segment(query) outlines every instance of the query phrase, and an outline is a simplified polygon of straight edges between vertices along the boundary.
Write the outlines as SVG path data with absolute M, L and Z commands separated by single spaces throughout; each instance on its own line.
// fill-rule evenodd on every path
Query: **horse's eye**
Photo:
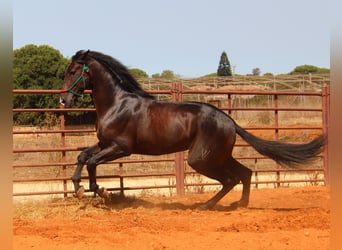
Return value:
M 73 70 L 68 73 L 71 75 L 75 75 L 76 72 L 77 71 Z

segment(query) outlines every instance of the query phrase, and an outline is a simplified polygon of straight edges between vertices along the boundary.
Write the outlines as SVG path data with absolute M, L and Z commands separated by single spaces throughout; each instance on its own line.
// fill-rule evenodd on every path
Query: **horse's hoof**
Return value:
M 207 206 L 204 204 L 200 204 L 202 205 L 199 205 L 195 208 L 198 210 L 203 211 L 208 210 Z
M 230 207 L 235 209 L 240 208 L 246 208 L 248 207 L 248 203 L 250 202 L 241 200 L 239 201 L 233 202 L 230 206 Z
M 77 196 L 80 201 L 83 197 L 85 190 L 83 186 L 80 186 L 76 193 Z
M 247 203 L 245 202 L 240 203 L 240 201 L 238 205 L 240 208 L 248 208 L 248 201 Z
M 100 196 L 104 199 L 106 205 L 107 204 L 108 204 L 110 200 L 110 194 L 107 190 L 106 188 L 102 187 L 99 191 Z
M 238 201 L 238 206 L 242 208 L 247 208 L 249 203 L 249 202 L 248 198 L 247 200 L 242 199 Z
M 206 203 L 202 204 L 201 204 L 195 207 L 197 208 L 195 209 L 203 211 L 212 209 L 214 207 L 210 204 Z

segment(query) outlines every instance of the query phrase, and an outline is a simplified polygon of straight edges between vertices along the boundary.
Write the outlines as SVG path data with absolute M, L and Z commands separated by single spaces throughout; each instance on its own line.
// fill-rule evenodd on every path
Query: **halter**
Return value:
M 68 92 L 73 94 L 79 97 L 82 97 L 82 99 L 84 95 L 76 92 L 76 91 L 73 90 L 80 80 L 82 79 L 83 84 L 83 88 L 84 90 L 86 86 L 85 77 L 84 78 L 85 73 L 89 71 L 89 68 L 84 63 L 81 75 L 77 78 L 69 88 L 64 90 L 61 90 L 61 93 L 65 93 Z

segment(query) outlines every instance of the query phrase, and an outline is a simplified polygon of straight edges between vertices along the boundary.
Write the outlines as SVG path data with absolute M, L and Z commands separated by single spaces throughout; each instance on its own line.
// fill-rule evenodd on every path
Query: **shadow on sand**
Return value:
M 136 197 L 130 196 L 125 196 L 115 195 L 111 194 L 110 200 L 105 202 L 102 198 L 98 197 L 97 198 L 89 197 L 83 200 L 82 205 L 79 209 L 87 209 L 87 207 L 93 207 L 105 210 L 122 210 L 130 208 L 136 209 L 137 208 L 158 208 L 164 210 L 197 210 L 199 211 L 204 210 L 200 208 L 203 203 L 186 204 L 179 202 L 175 201 L 171 201 L 159 202 L 149 201 L 143 198 Z M 302 208 L 296 207 L 291 208 L 273 207 L 255 207 L 251 206 L 247 208 L 243 208 L 238 206 L 236 202 L 234 202 L 228 205 L 221 204 L 217 204 L 211 209 L 205 211 L 210 211 L 229 212 L 237 210 L 270 210 L 282 212 L 299 210 Z

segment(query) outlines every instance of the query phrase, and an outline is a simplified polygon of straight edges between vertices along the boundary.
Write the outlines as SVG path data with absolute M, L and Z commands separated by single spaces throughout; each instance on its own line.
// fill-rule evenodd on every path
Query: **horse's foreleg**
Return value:
M 109 195 L 105 188 L 99 188 L 99 186 L 96 181 L 96 168 L 99 164 L 104 163 L 108 161 L 114 160 L 121 157 L 129 155 L 129 154 L 121 149 L 118 145 L 114 144 L 109 147 L 105 148 L 90 158 L 87 163 L 87 169 L 89 177 L 89 184 L 90 190 L 95 192 L 99 195 L 107 200 L 108 198 L 109 200 Z
M 77 159 L 77 166 L 73 175 L 71 178 L 73 182 L 74 186 L 74 189 L 77 196 L 80 200 L 83 196 L 84 190 L 84 187 L 80 185 L 81 179 L 81 173 L 84 166 L 88 159 L 101 150 L 97 144 L 87 148 L 80 153 Z

